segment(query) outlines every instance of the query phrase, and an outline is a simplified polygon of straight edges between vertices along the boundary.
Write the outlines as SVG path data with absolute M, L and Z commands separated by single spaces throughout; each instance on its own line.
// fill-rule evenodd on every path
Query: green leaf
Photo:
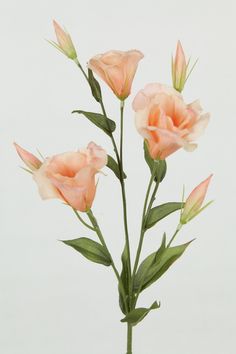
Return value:
M 167 169 L 167 165 L 165 160 L 156 160 L 155 163 L 158 163 L 158 166 L 156 172 L 155 181 L 157 181 L 162 182 L 166 174 Z M 154 163 L 154 161 L 150 155 L 149 152 L 147 144 L 147 143 L 144 139 L 144 154 L 145 160 L 148 165 L 150 169 L 151 174 L 152 172 Z
M 166 248 L 160 252 L 155 252 L 148 256 L 141 264 L 135 276 L 134 283 L 134 290 L 137 291 L 141 285 L 141 291 L 148 287 L 162 276 L 177 259 L 181 256 L 192 241 L 189 242 L 175 247 Z M 144 274 L 145 270 L 145 277 L 143 280 Z
M 127 313 L 126 308 L 127 306 L 128 308 L 128 291 L 129 293 L 128 285 L 129 287 L 128 278 L 128 274 L 129 270 L 128 265 L 128 254 L 127 245 L 125 245 L 125 247 L 123 251 L 121 259 L 122 261 L 122 269 L 120 277 L 120 281 L 118 286 L 119 292 L 119 302 L 121 310 L 125 315 Z M 121 289 L 122 285 L 125 293 L 124 295 L 121 290 Z
M 78 239 L 62 241 L 64 243 L 72 247 L 77 251 L 79 252 L 85 257 L 91 261 L 97 263 L 102 264 L 106 266 L 110 266 L 111 264 L 111 258 L 109 254 L 104 247 L 100 244 L 90 239 L 86 238 L 78 238 Z
M 120 178 L 121 180 L 120 176 L 120 172 L 119 167 L 116 161 L 109 155 L 108 154 L 108 158 L 107 167 L 112 170 L 119 180 Z M 127 177 L 125 173 L 123 171 L 123 178 L 125 179 Z
M 151 308 L 137 308 L 129 312 L 121 321 L 122 322 L 127 322 L 133 326 L 137 325 L 140 322 L 147 316 L 150 311 L 156 309 L 160 308 L 160 303 L 157 303 L 156 301 L 149 307 Z
M 112 120 L 108 118 L 107 119 L 104 115 L 97 113 L 90 112 L 79 110 L 75 110 L 71 113 L 75 113 L 82 114 L 87 118 L 94 124 L 101 129 L 107 134 L 110 136 L 111 132 L 112 132 L 115 130 L 116 126 L 115 122 Z
M 91 69 L 88 69 L 88 78 L 92 93 L 93 97 L 99 102 L 101 101 L 102 97 L 101 89 L 99 83 L 95 78 Z
M 155 207 L 150 210 L 148 215 L 147 216 L 145 224 L 145 228 L 148 229 L 155 225 L 156 223 L 170 214 L 182 208 L 183 207 L 183 203 L 181 202 L 169 202 Z

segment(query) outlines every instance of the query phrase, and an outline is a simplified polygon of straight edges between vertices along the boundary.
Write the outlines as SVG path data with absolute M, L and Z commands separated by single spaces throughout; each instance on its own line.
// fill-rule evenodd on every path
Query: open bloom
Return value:
M 53 24 L 54 28 L 57 39 L 57 43 L 53 41 L 48 41 L 69 58 L 73 60 L 74 60 L 77 58 L 77 54 L 71 38 L 69 34 L 64 30 L 62 28 L 54 19 Z
M 212 177 L 212 175 L 210 175 L 207 179 L 202 182 L 193 190 L 189 196 L 186 201 L 183 209 L 181 213 L 181 217 L 180 220 L 181 224 L 184 224 L 188 222 L 192 219 L 197 215 L 211 203 L 211 202 L 207 203 L 204 207 L 201 208 L 202 205 L 205 198 L 210 181 Z
M 137 129 L 147 142 L 150 155 L 154 159 L 164 159 L 177 150 L 182 147 L 187 151 L 193 151 L 197 146 L 194 142 L 202 133 L 207 125 L 209 120 L 209 113 L 203 114 L 199 101 L 195 101 L 189 104 L 185 103 L 180 93 L 170 87 L 157 83 L 152 83 L 145 86 L 136 96 L 133 102 L 133 108 L 135 112 L 135 120 Z
M 44 199 L 58 198 L 64 201 L 77 210 L 84 212 L 91 208 L 95 196 L 96 188 L 95 174 L 107 164 L 107 154 L 102 148 L 91 142 L 86 149 L 76 152 L 68 152 L 56 155 L 45 160 L 38 168 L 33 170 L 33 177 L 38 186 L 40 196 Z
M 90 59 L 88 65 L 89 68 L 103 79 L 112 90 L 119 99 L 123 100 L 129 96 L 134 76 L 136 72 L 139 61 L 143 58 L 143 54 L 137 50 L 121 51 L 113 50 L 105 53 L 97 55 Z

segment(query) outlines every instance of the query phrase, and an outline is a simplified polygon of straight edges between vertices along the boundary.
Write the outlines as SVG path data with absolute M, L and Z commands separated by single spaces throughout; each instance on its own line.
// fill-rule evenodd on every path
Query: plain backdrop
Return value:
M 235 227 L 235 141 L 236 117 L 235 80 L 236 46 L 235 1 L 201 0 L 169 0 L 121 1 L 107 0 L 94 1 L 70 0 L 64 1 L 2 0 L 0 6 L 1 55 L 0 76 L 1 95 L 0 112 L 0 162 L 1 166 L 0 205 L 0 353 L 7 354 L 125 354 L 126 326 L 120 322 L 122 315 L 118 306 L 116 281 L 111 269 L 91 263 L 57 240 L 91 236 L 90 232 L 79 223 L 69 209 L 59 201 L 41 202 L 36 186 L 29 175 L 19 168 L 20 163 L 11 143 L 15 141 L 36 154 L 38 149 L 46 156 L 83 147 L 92 140 L 103 146 L 112 154 L 111 143 L 103 133 L 83 118 L 70 114 L 74 108 L 99 112 L 99 107 L 92 98 L 85 81 L 74 64 L 51 46 L 45 39 L 55 39 L 51 21 L 54 17 L 69 30 L 77 48 L 80 61 L 84 66 L 91 56 L 112 49 L 128 50 L 135 48 L 146 54 L 139 66 L 134 82 L 131 97 L 127 100 L 125 115 L 125 169 L 128 175 L 127 184 L 128 211 L 133 255 L 137 244 L 143 200 L 149 176 L 143 157 L 142 140 L 135 130 L 131 102 L 136 92 L 149 82 L 171 83 L 170 57 L 179 38 L 188 56 L 199 61 L 184 91 L 184 97 L 187 103 L 199 98 L 205 111 L 211 112 L 211 121 L 195 152 L 187 153 L 181 150 L 168 158 L 168 174 L 160 189 L 157 203 L 180 200 L 184 183 L 187 193 L 211 173 L 215 173 L 207 198 L 216 200 L 207 210 L 183 229 L 175 243 L 183 243 L 193 238 L 197 238 L 178 262 L 153 286 L 146 291 L 140 299 L 140 306 L 150 306 L 154 300 L 162 301 L 160 310 L 152 312 L 134 331 L 134 354 L 235 354 L 235 295 L 236 242 Z M 116 263 L 120 267 L 120 255 L 124 242 L 119 185 L 113 174 L 106 170 L 106 177 L 101 174 L 94 209 Z M 170 238 L 178 222 L 177 212 L 147 233 L 142 258 L 158 246 L 164 230 Z M 106 86 L 102 84 L 106 106 L 110 116 L 118 122 L 119 102 Z

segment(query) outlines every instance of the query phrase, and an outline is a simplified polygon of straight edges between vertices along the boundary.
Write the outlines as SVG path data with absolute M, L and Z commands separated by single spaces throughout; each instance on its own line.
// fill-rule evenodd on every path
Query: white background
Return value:
M 51 22 L 54 17 L 69 30 L 77 47 L 80 60 L 84 65 L 91 56 L 110 49 L 140 49 L 146 55 L 139 67 L 134 83 L 131 97 L 127 101 L 125 124 L 125 169 L 129 177 L 127 181 L 130 229 L 133 251 L 137 243 L 142 204 L 149 174 L 143 158 L 141 137 L 135 131 L 131 103 L 135 93 L 147 83 L 155 81 L 170 84 L 170 57 L 179 38 L 182 42 L 185 50 L 193 59 L 199 57 L 199 61 L 183 93 L 187 103 L 200 97 L 203 108 L 211 113 L 211 121 L 194 154 L 180 151 L 168 158 L 168 174 L 160 189 L 158 202 L 179 201 L 184 183 L 188 192 L 213 171 L 214 175 L 207 199 L 215 199 L 215 203 L 185 228 L 176 242 L 182 243 L 193 238 L 197 238 L 184 255 L 157 284 L 147 290 L 140 300 L 140 305 L 149 306 L 155 300 L 161 301 L 161 309 L 150 314 L 134 331 L 134 354 L 235 354 L 235 238 L 235 126 L 236 117 L 235 94 L 236 32 L 235 17 L 236 7 L 234 1 L 189 0 L 101 1 L 7 0 L 0 4 L 1 50 L 0 83 L 1 87 L 0 120 L 0 161 L 1 165 L 0 204 L 0 353 L 8 354 L 125 354 L 126 327 L 118 321 L 122 318 L 118 305 L 115 279 L 111 269 L 91 263 L 57 240 L 91 235 L 77 221 L 69 209 L 57 201 L 41 202 L 36 187 L 29 174 L 18 168 L 20 162 L 11 143 L 15 141 L 34 153 L 37 147 L 45 156 L 84 147 L 92 139 L 112 153 L 111 145 L 106 136 L 84 119 L 70 115 L 73 109 L 99 111 L 80 73 L 73 63 L 49 45 L 44 39 L 55 39 Z M 118 181 L 107 171 L 107 177 L 101 175 L 94 209 L 114 258 L 119 266 L 119 255 L 124 244 Z M 157 247 L 164 231 L 171 235 L 178 221 L 177 212 L 146 235 L 143 257 Z M 118 101 L 103 84 L 104 96 L 109 115 L 118 122 Z

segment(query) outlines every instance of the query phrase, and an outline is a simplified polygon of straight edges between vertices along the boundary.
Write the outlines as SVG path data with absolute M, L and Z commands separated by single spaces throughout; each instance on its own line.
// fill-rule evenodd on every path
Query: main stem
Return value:
M 127 354 L 132 354 L 132 329 L 133 331 L 132 325 L 128 324 L 127 325 Z

